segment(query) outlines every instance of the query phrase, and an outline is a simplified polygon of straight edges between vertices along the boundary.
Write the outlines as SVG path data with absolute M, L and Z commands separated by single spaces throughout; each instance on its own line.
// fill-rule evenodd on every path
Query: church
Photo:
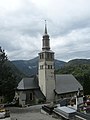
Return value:
M 80 90 L 80 94 L 83 94 L 83 89 L 82 85 L 78 82 L 74 76 L 70 74 L 55 74 L 54 70 L 55 72 L 54 58 L 55 60 L 54 55 L 55 53 L 51 50 L 50 45 L 50 39 L 47 30 L 47 26 L 45 22 L 45 27 L 44 34 L 42 40 L 42 49 L 40 53 L 38 53 L 39 58 L 38 69 L 38 75 L 35 76 L 30 78 L 23 78 L 19 83 L 15 92 L 15 99 L 18 100 L 19 105 L 21 105 L 23 106 L 27 104 L 31 105 L 33 104 L 37 104 L 44 101 L 45 102 L 53 102 L 63 98 L 72 97 L 73 97 L 78 94 L 78 90 Z

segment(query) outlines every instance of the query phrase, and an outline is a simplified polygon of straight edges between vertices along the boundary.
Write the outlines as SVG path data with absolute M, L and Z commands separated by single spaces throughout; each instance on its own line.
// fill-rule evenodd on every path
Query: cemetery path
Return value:
M 54 118 L 50 115 L 41 113 L 41 110 L 40 110 L 42 106 L 43 105 L 36 105 L 38 106 L 33 106 L 22 108 L 13 107 L 9 108 L 11 115 L 10 113 L 11 119 L 12 120 L 59 120 L 55 118 Z

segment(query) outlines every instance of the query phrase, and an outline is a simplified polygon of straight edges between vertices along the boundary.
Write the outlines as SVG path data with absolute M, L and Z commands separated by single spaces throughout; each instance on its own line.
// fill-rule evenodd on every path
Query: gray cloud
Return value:
M 65 52 L 64 54 L 57 54 L 57 57 L 58 59 L 61 58 L 60 60 L 64 60 L 68 61 L 72 59 L 76 59 L 80 58 L 81 59 L 85 59 L 90 58 L 90 54 L 89 56 L 90 52 L 90 50 L 86 50 L 88 51 L 83 51 L 71 52 L 67 53 L 69 52 Z
M 44 32 L 44 20 L 47 19 L 48 29 L 51 41 L 51 46 L 52 50 L 56 52 L 56 58 L 60 59 L 65 60 L 71 59 L 76 57 L 85 58 L 90 58 L 88 53 L 90 52 L 90 13 L 89 15 L 90 7 L 89 8 L 90 1 L 88 0 L 72 0 L 74 1 L 69 0 L 68 2 L 65 0 L 47 0 L 42 2 L 41 0 L 38 1 L 34 0 L 16 0 L 13 4 L 12 0 L 4 0 L 2 1 L 4 2 L 0 1 L 0 45 L 5 49 L 10 60 L 15 59 L 30 59 L 36 56 L 41 50 L 42 40 L 42 36 Z M 5 1 L 6 3 L 8 5 L 5 5 Z

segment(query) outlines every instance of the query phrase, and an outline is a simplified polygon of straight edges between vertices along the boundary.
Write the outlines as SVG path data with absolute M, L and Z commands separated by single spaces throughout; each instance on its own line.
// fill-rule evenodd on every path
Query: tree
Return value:
M 13 73 L 8 63 L 10 61 L 7 59 L 7 55 L 6 55 L 4 50 L 1 49 L 1 46 L 0 49 L 0 95 L 4 96 L 5 97 L 5 101 L 12 101 L 12 100 L 14 96 L 14 89 L 16 86 L 17 81 L 16 83 L 16 77 Z
M 89 95 L 90 95 L 90 75 L 89 74 L 85 74 L 84 77 L 84 82 L 83 86 L 84 90 L 84 94 Z

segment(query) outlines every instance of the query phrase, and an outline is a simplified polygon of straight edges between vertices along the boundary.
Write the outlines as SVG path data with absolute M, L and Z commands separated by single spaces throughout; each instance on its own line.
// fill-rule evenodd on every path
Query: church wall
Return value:
M 44 68 L 45 70 L 44 62 L 40 62 L 39 64 L 39 85 L 42 92 L 46 97 L 46 87 L 45 76 L 45 72 Z M 41 65 L 42 67 L 41 69 L 40 67 Z
M 23 91 L 19 91 L 19 105 L 25 106 L 26 97 L 26 93 Z
M 33 90 L 27 90 L 23 91 L 16 91 L 15 94 L 15 99 L 20 101 L 18 101 L 19 103 L 19 105 L 25 106 L 27 104 L 31 104 L 31 105 L 36 103 L 37 101 L 34 94 Z
M 77 93 L 78 92 L 72 92 L 70 93 L 58 94 L 55 95 L 55 99 L 56 101 L 60 99 L 72 97 L 75 97 Z
M 49 68 L 46 72 L 46 86 L 47 84 L 46 88 L 47 86 L 46 90 L 47 96 L 47 101 L 53 101 L 54 99 L 54 95 L 55 83 L 54 74 L 54 70 L 52 69 L 49 70 Z

